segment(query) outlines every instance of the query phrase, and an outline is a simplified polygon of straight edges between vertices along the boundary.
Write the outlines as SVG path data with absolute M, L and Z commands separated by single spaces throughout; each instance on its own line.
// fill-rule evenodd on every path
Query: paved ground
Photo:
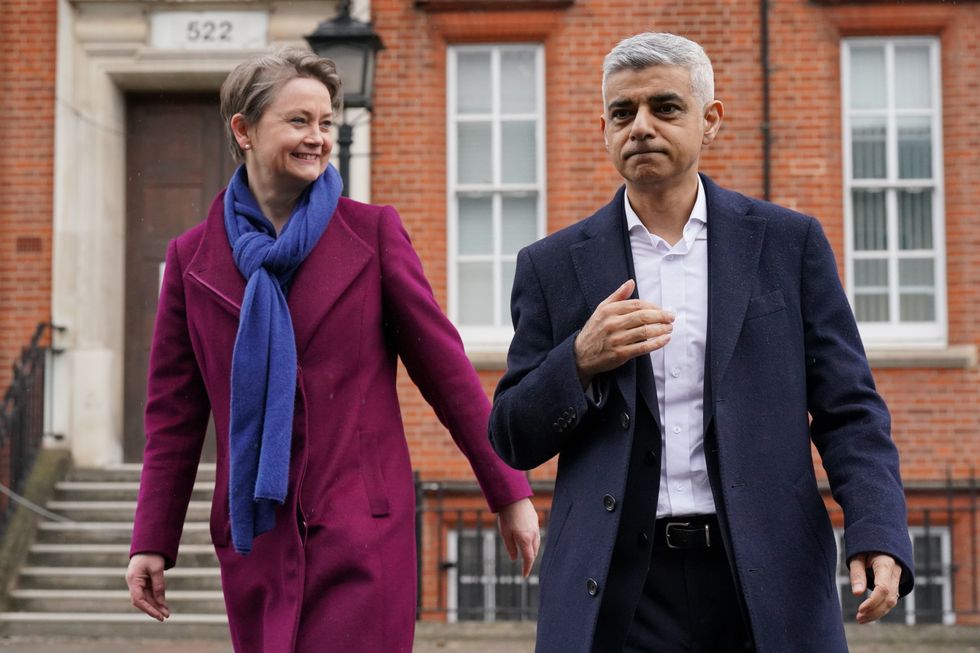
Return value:
M 980 627 L 927 627 L 874 626 L 849 629 L 850 653 L 980 653 Z M 450 625 L 425 623 L 419 625 L 414 653 L 531 653 L 533 649 L 533 627 L 527 624 L 498 624 L 490 626 L 480 624 Z M 85 640 L 0 638 L 0 652 L 5 653 L 174 653 L 232 653 L 230 645 L 225 642 L 185 640 Z

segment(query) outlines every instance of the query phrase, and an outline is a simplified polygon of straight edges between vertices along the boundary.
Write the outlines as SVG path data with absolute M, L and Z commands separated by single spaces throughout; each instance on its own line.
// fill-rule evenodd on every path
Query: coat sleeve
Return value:
M 899 473 L 899 456 L 890 434 L 890 417 L 886 405 L 877 392 L 854 317 L 839 278 L 832 250 L 818 222 L 812 218 L 803 255 L 802 286 L 802 311 L 804 320 L 808 405 L 811 416 L 811 436 L 821 456 L 835 500 L 842 506 L 845 519 L 844 541 L 848 560 L 860 553 L 881 552 L 891 555 L 902 567 L 900 595 L 908 594 L 913 586 L 913 560 L 903 488 Z
M 130 555 L 141 553 L 156 553 L 165 557 L 167 569 L 176 564 L 178 547 L 198 467 L 210 412 L 210 406 L 191 343 L 186 314 L 181 265 L 175 241 L 168 248 L 150 355 L 145 414 L 146 443 Z
M 525 248 L 518 255 L 512 299 L 512 317 L 515 333 L 508 353 L 507 370 L 496 389 L 490 423 L 490 438 L 498 453 L 511 465 L 520 469 L 529 469 L 542 464 L 562 451 L 579 433 L 583 420 L 589 411 L 602 407 L 608 395 L 608 378 L 602 374 L 594 381 L 590 393 L 583 392 L 575 363 L 574 342 L 579 332 L 578 328 L 557 342 L 546 300 L 530 254 Z
M 425 277 L 421 263 L 395 210 L 384 206 L 381 218 L 379 251 L 381 264 L 384 311 L 389 332 L 410 376 L 471 465 L 490 508 L 495 512 L 516 501 L 531 496 L 530 486 L 524 475 L 507 467 L 494 452 L 487 438 L 487 424 L 490 405 L 479 379 L 466 354 L 458 332 L 440 308 Z

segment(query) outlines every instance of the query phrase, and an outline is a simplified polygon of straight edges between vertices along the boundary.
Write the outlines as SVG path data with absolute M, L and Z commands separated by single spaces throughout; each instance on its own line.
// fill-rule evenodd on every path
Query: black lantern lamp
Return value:
M 376 52 L 384 48 L 381 38 L 374 32 L 372 24 L 353 19 L 350 15 L 350 0 L 344 0 L 339 15 L 321 23 L 313 33 L 305 37 L 311 48 L 320 56 L 332 60 L 336 65 L 341 78 L 345 108 L 365 108 L 370 111 L 373 107 L 373 89 Z M 353 128 L 342 117 L 338 130 L 338 147 L 339 171 L 344 181 L 343 196 L 349 196 L 349 175 L 350 147 L 353 141 Z

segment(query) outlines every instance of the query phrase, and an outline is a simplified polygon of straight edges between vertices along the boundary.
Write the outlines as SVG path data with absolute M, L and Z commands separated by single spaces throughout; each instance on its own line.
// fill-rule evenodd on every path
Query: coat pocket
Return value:
M 372 516 L 377 517 L 387 516 L 390 512 L 389 500 L 387 494 L 386 484 L 380 463 L 379 434 L 374 431 L 360 432 L 360 467 L 361 477 L 364 484 Z
M 744 320 L 746 321 L 765 316 L 785 309 L 786 307 L 782 290 L 776 290 L 766 294 L 751 298 L 748 304 Z

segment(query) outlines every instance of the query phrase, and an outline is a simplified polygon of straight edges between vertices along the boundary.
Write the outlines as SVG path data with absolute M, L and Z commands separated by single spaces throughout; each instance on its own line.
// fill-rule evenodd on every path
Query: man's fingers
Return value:
M 859 606 L 856 617 L 858 622 L 863 624 L 875 621 L 883 617 L 898 604 L 899 592 L 899 586 L 901 574 L 901 568 L 892 557 L 885 554 L 873 554 L 868 556 L 864 555 L 857 556 L 850 562 L 850 574 L 852 582 L 852 591 L 857 595 L 861 595 L 856 589 L 861 587 L 866 589 L 866 570 L 869 565 L 873 573 L 875 587 L 870 596 Z M 861 576 L 856 578 L 859 571 Z
M 855 596 L 861 596 L 867 591 L 866 580 L 866 555 L 860 554 L 851 559 L 849 566 L 849 573 L 850 577 L 852 594 Z
M 635 282 L 633 279 L 629 279 L 625 282 L 611 294 L 600 303 L 599 306 L 604 306 L 614 302 L 621 301 L 629 298 L 632 294 L 635 287 Z
M 875 621 L 886 615 L 897 603 L 897 593 L 892 593 L 884 586 L 876 586 L 870 597 L 859 606 L 856 617 L 858 622 L 863 624 Z

